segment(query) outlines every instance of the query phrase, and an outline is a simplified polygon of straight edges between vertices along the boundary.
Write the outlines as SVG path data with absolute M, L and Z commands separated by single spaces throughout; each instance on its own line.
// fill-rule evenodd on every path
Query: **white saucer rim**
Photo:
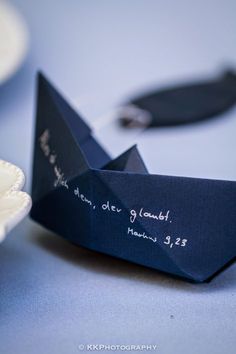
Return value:
M 0 194 L 0 198 L 6 198 L 10 197 L 19 196 L 22 198 L 22 202 L 21 206 L 16 208 L 15 212 L 10 215 L 5 223 L 0 224 L 0 244 L 4 240 L 7 234 L 28 214 L 30 210 L 32 205 L 32 201 L 30 196 L 25 192 L 21 191 L 24 185 L 25 181 L 25 177 L 23 171 L 19 167 L 4 160 L 0 159 L 0 167 L 6 168 L 16 176 L 16 180 L 12 186 Z

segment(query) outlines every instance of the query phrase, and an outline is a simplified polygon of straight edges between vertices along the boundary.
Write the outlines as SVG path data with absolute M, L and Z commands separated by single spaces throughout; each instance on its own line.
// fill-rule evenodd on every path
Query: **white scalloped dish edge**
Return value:
M 30 196 L 26 193 L 21 191 L 24 185 L 25 181 L 25 177 L 21 169 L 14 165 L 8 162 L 4 161 L 0 159 L 0 242 L 3 241 L 7 233 L 13 229 L 29 212 L 32 204 Z

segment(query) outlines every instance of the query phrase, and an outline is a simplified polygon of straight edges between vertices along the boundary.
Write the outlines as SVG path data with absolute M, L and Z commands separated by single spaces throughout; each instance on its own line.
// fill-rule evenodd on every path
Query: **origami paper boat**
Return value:
M 23 173 L 21 169 L 10 163 L 2 160 L 0 160 L 0 242 L 3 241 L 7 233 L 13 229 L 28 213 L 31 207 L 31 200 L 30 196 L 26 193 L 21 191 L 25 182 L 25 178 Z
M 192 281 L 201 282 L 208 280 L 234 259 L 236 248 L 236 182 L 194 178 L 178 177 L 149 174 L 135 145 L 113 161 L 94 138 L 89 127 L 45 78 L 39 73 L 38 82 L 37 115 L 34 155 L 32 192 L 33 204 L 31 215 L 33 219 L 72 242 L 87 248 L 169 273 Z

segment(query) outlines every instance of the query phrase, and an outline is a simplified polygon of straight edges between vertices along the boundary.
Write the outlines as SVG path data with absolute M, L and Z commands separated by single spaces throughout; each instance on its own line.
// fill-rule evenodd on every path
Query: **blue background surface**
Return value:
M 236 302 L 235 298 L 236 280 L 236 265 L 234 264 L 208 284 L 194 285 L 148 269 L 75 247 L 27 219 L 10 233 L 0 248 L 0 352 L 6 354 L 79 353 L 78 344 L 158 344 L 158 353 L 165 354 L 223 354 L 234 354 L 236 343 Z M 32 147 L 34 124 L 35 76 L 38 69 L 43 70 L 72 103 L 94 127 L 98 127 L 102 117 L 130 95 L 155 85 L 164 85 L 207 75 L 214 76 L 226 64 L 234 64 L 236 60 L 236 3 L 232 1 L 147 1 L 143 0 L 119 1 L 46 1 L 14 0 L 16 5 L 27 21 L 31 36 L 30 51 L 24 66 L 10 81 L 0 87 L 0 157 L 21 166 L 27 174 L 26 190 L 30 189 Z M 157 130 L 149 132 L 124 132 L 113 122 L 107 123 L 95 131 L 96 135 L 111 154 L 115 156 L 136 142 L 150 172 L 164 174 L 216 178 L 236 180 L 236 138 L 236 109 L 234 108 L 221 118 L 192 126 Z

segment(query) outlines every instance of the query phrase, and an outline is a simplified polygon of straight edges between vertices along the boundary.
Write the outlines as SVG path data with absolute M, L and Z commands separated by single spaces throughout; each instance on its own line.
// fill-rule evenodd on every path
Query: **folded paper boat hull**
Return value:
M 38 97 L 32 192 L 33 202 L 31 217 L 38 222 L 74 243 L 90 249 L 156 269 L 193 281 L 200 282 L 208 280 L 234 259 L 236 247 L 236 189 L 235 182 L 156 175 L 149 175 L 135 145 L 113 161 L 92 136 L 90 129 L 43 76 L 39 75 Z

